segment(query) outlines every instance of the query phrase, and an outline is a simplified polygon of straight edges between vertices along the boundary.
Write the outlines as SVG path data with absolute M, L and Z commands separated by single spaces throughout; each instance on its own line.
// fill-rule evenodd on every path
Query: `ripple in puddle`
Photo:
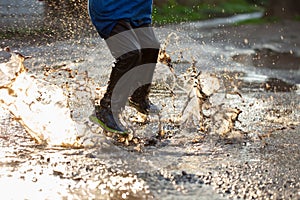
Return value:
M 256 67 L 260 67 L 273 69 L 290 70 L 299 70 L 300 68 L 300 57 L 296 56 L 293 52 L 277 52 L 273 50 L 264 48 L 265 49 L 255 49 L 255 53 L 251 54 L 239 54 L 235 55 L 232 57 L 234 61 L 244 64 L 251 65 Z

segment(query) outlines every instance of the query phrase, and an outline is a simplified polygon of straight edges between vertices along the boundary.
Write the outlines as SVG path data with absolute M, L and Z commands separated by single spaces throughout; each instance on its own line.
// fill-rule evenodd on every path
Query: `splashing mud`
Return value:
M 81 129 L 82 133 L 78 133 L 78 127 L 91 111 L 93 103 L 92 99 L 100 99 L 105 87 L 89 86 L 94 81 L 89 78 L 87 72 L 79 73 L 78 70 L 73 70 L 64 66 L 58 66 L 44 69 L 44 79 L 60 77 L 63 82 L 54 84 L 44 80 L 39 79 L 28 73 L 23 63 L 26 58 L 20 54 L 12 52 L 10 62 L 0 64 L 3 78 L 3 83 L 1 83 L 1 102 L 14 116 L 16 120 L 20 122 L 31 136 L 39 144 L 79 147 L 83 145 L 83 140 L 86 140 L 89 126 L 85 123 L 85 130 Z M 160 77 L 170 77 L 173 81 L 166 86 L 167 90 L 160 91 L 165 94 L 169 92 L 173 97 L 178 96 L 181 102 L 165 102 L 162 114 L 156 119 L 154 117 L 151 123 L 158 122 L 159 126 L 157 132 L 160 136 L 164 136 L 166 131 L 164 129 L 168 121 L 175 123 L 166 126 L 180 126 L 181 130 L 192 125 L 202 131 L 207 131 L 211 128 L 205 119 L 213 116 L 204 116 L 203 111 L 204 105 L 206 110 L 210 109 L 209 97 L 213 95 L 220 87 L 219 79 L 214 75 L 197 71 L 196 62 L 192 63 L 185 73 L 177 75 L 172 68 L 171 59 L 166 53 L 164 48 L 160 54 L 160 63 L 165 63 L 168 68 L 163 73 L 157 72 L 159 74 L 163 74 L 156 78 L 157 84 L 154 88 L 159 87 Z M 214 116 L 214 120 L 222 121 L 218 128 L 213 130 L 218 134 L 225 135 L 230 132 L 240 112 L 230 110 L 228 113 L 225 109 L 223 112 L 218 112 L 218 117 Z M 124 142 L 129 145 L 130 140 L 137 144 L 140 139 L 133 136 L 135 131 L 126 138 L 119 137 L 118 141 Z M 133 130 L 140 129 L 132 123 L 126 123 Z M 172 114 L 171 118 L 170 114 L 171 107 L 176 108 Z M 82 99 L 90 100 L 84 106 Z M 164 68 L 164 64 L 160 64 L 159 70 Z M 132 116 L 129 121 L 132 120 L 133 114 L 127 113 L 126 115 Z M 232 112 L 236 114 L 235 118 L 231 116 Z
M 39 144 L 44 144 L 68 146 L 80 146 L 76 126 L 70 117 L 70 113 L 68 107 L 67 99 L 64 95 L 62 89 L 45 81 L 40 80 L 31 75 L 26 73 L 26 69 L 23 64 L 24 60 L 28 57 L 25 57 L 20 54 L 12 52 L 11 55 L 11 60 L 7 63 L 1 63 L 1 80 L 0 90 L 1 96 L 0 98 L 1 104 L 13 114 L 15 119 L 20 122 L 30 135 Z M 6 51 L 10 51 L 7 47 Z
M 9 196 L 13 199 L 27 198 L 52 199 L 64 198 L 77 199 L 91 198 L 100 199 L 219 199 L 234 198 L 247 199 L 299 199 L 299 138 L 299 99 L 297 91 L 283 88 L 289 86 L 277 81 L 284 80 L 276 72 L 264 68 L 254 67 L 232 61 L 232 56 L 251 51 L 225 46 L 235 41 L 224 43 L 225 39 L 221 33 L 222 42 L 212 41 L 211 34 L 218 31 L 209 29 L 207 35 L 200 39 L 202 45 L 182 35 L 174 30 L 158 30 L 159 37 L 168 40 L 162 47 L 160 61 L 157 66 L 150 100 L 161 107 L 161 114 L 144 116 L 127 106 L 123 114 L 123 123 L 133 131 L 127 138 L 111 135 L 105 136 L 100 127 L 88 121 L 88 116 L 93 112 L 95 100 L 101 97 L 109 72 L 106 67 L 112 62 L 103 42 L 94 38 L 86 38 L 79 41 L 68 41 L 52 43 L 46 46 L 38 46 L 22 47 L 25 52 L 34 58 L 25 60 L 24 65 L 29 68 L 26 74 L 61 89 L 67 100 L 68 115 L 75 124 L 83 148 L 66 148 L 37 145 L 7 110 L 2 110 L 3 102 L 0 108 L 0 159 L 0 179 L 1 195 Z M 1 77 L 7 77 L 4 73 L 7 63 L 1 64 Z M 0 83 L 6 85 L 12 82 L 10 77 Z M 240 40 L 249 37 L 238 37 L 234 34 L 233 39 Z M 295 86 L 295 82 L 289 81 L 290 85 Z M 14 191 L 18 186 L 18 194 Z M 280 84 L 284 86 L 278 90 Z

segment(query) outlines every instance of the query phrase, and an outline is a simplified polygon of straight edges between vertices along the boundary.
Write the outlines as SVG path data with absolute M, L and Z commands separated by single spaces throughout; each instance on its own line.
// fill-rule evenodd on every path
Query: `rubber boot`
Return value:
M 111 73 L 110 78 L 106 92 L 100 102 L 100 105 L 96 105 L 95 108 L 95 114 L 98 120 L 98 122 L 103 129 L 110 132 L 121 134 L 125 134 L 127 132 L 126 131 L 122 124 L 120 123 L 119 118 L 120 111 L 116 111 L 113 113 L 111 108 L 112 104 L 111 100 L 113 89 L 118 79 L 119 74 L 117 73 L 115 68 L 113 68 Z
M 121 56 L 116 60 L 115 65 L 112 69 L 109 80 L 107 89 L 103 97 L 100 102 L 100 105 L 95 107 L 95 113 L 97 117 L 102 128 L 110 132 L 114 132 L 116 133 L 123 134 L 127 132 L 122 124 L 119 119 L 119 116 L 127 101 L 130 91 L 130 80 L 122 80 L 122 76 L 131 69 L 135 67 L 138 62 L 140 62 L 141 54 L 139 50 L 138 50 L 127 53 Z M 125 81 L 128 85 L 124 85 Z
M 133 107 L 139 112 L 144 114 L 147 115 L 150 113 L 157 113 L 161 110 L 149 100 L 148 96 L 151 86 L 151 84 L 146 84 L 137 89 L 134 94 L 136 95 L 132 95 L 129 99 L 129 105 Z
M 150 113 L 157 113 L 159 112 L 159 108 L 152 103 L 149 99 L 149 95 L 151 87 L 151 83 L 153 78 L 153 75 L 157 61 L 159 50 L 160 49 L 143 49 L 141 50 L 142 54 L 142 57 L 140 65 L 145 65 L 145 71 L 143 79 L 146 79 L 146 84 L 141 86 L 137 89 L 135 91 L 131 96 L 129 99 L 129 105 L 133 107 L 138 111 L 142 113 L 147 115 Z

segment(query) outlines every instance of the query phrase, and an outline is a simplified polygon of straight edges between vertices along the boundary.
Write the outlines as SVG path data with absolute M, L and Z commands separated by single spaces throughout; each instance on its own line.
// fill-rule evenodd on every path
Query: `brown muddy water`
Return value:
M 298 59 L 300 35 L 292 21 L 292 27 L 285 24 L 273 24 L 274 33 L 279 33 L 264 39 L 260 34 L 248 36 L 251 29 L 263 31 L 263 27 L 215 27 L 191 29 L 186 24 L 156 29 L 157 34 L 172 62 L 158 64 L 150 99 L 163 109 L 160 115 L 141 116 L 127 106 L 124 121 L 132 131 L 132 137 L 128 139 L 104 134 L 100 127 L 88 121 L 88 117 L 93 110 L 94 99 L 106 83 L 112 59 L 103 41 L 95 37 L 87 37 L 79 39 L 59 41 L 37 46 L 24 42 L 14 47 L 14 41 L 3 41 L 0 47 L 8 46 L 32 58 L 25 60 L 24 64 L 28 69 L 28 73 L 38 79 L 61 87 L 68 99 L 72 119 L 78 124 L 78 131 L 84 140 L 85 147 L 79 148 L 45 146 L 37 144 L 8 110 L 1 106 L 0 119 L 0 181 L 1 195 L 8 199 L 246 199 L 300 199 L 300 193 L 300 147 L 300 132 L 299 63 L 294 61 Z M 189 81 L 192 76 L 191 65 L 201 74 L 197 79 L 201 84 L 201 92 L 206 91 L 208 97 L 196 99 L 189 95 L 195 80 Z M 273 60 L 269 56 L 275 54 L 281 65 L 273 69 Z M 10 55 L 1 50 L 1 62 L 5 63 Z M 262 59 L 263 66 L 256 65 L 258 53 Z M 170 71 L 166 64 L 171 64 L 175 74 Z M 291 28 L 290 32 L 281 31 Z M 281 35 L 288 39 L 283 41 Z

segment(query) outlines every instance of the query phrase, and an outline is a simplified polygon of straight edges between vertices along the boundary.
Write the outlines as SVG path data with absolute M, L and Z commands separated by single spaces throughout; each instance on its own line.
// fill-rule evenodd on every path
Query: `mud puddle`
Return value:
M 271 49 L 254 49 L 255 53 L 249 55 L 245 54 L 242 54 L 233 56 L 233 60 L 237 62 L 257 67 L 273 69 L 294 70 L 299 70 L 300 68 L 300 57 L 296 56 L 292 51 L 287 53 L 283 53 L 277 52 Z
M 134 134 L 144 141 L 138 150 L 132 143 L 128 145 L 112 137 L 105 138 L 101 130 L 96 126 L 89 127 L 97 133 L 94 137 L 102 138 L 102 143 L 98 147 L 81 149 L 51 148 L 36 145 L 20 125 L 13 119 L 11 115 L 3 110 L 1 129 L 2 152 L 1 175 L 1 184 L 6 190 L 2 194 L 17 199 L 24 197 L 34 199 L 41 198 L 45 199 L 62 198 L 82 199 L 87 195 L 91 198 L 106 199 L 225 199 L 229 197 L 246 199 L 255 198 L 267 199 L 284 197 L 294 199 L 298 196 L 299 183 L 298 168 L 299 147 L 297 143 L 299 126 L 299 97 L 293 92 L 268 92 L 257 90 L 253 93 L 249 90 L 245 92 L 222 85 L 220 90 L 210 97 L 210 102 L 215 108 L 209 112 L 214 112 L 206 123 L 212 123 L 216 125 L 205 132 L 192 120 L 181 126 L 174 124 L 174 120 L 182 110 L 183 105 L 186 101 L 186 96 L 173 81 L 172 74 L 168 73 L 163 76 L 156 77 L 156 83 L 151 98 L 154 103 L 167 107 L 164 117 L 165 121 L 159 121 L 157 116 L 152 116 L 144 123 L 128 122 L 136 130 Z M 68 82 L 68 88 L 72 88 L 70 95 L 74 97 L 90 97 L 90 90 L 83 90 L 80 80 L 88 77 L 79 70 L 76 75 L 63 68 L 75 65 L 73 63 L 62 66 L 61 70 L 50 71 L 47 67 L 39 76 L 63 86 Z M 220 117 L 226 115 L 230 117 L 228 109 L 236 107 L 241 110 L 238 120 L 225 137 L 215 134 L 227 120 Z M 81 120 L 89 112 L 92 99 L 85 104 L 79 103 L 83 98 L 73 98 L 74 119 Z M 227 82 L 233 85 L 232 80 L 238 80 L 233 73 L 226 76 L 220 72 L 219 77 L 226 77 Z M 162 83 L 167 83 L 176 95 L 172 95 L 171 90 L 166 90 Z M 16 185 L 20 188 L 25 188 L 15 194 L 13 189 Z M 279 155 L 286 152 L 293 152 L 282 158 Z M 80 65 L 86 66 L 84 62 L 76 64 L 80 70 Z M 129 114 L 136 115 L 133 110 L 128 109 Z M 276 140 L 283 137 L 289 137 L 284 140 Z M 281 159 L 273 159 L 274 156 L 279 156 Z M 175 70 L 177 63 L 172 63 Z M 282 174 L 290 174 L 282 178 Z M 166 82 L 163 78 L 169 77 Z M 212 113 L 203 113 L 208 116 Z M 74 109 L 81 107 L 86 109 Z
M 250 88 L 256 87 L 258 88 L 262 88 L 267 91 L 280 92 L 298 91 L 297 83 L 298 85 L 300 82 L 298 75 L 300 68 L 300 57 L 296 56 L 292 51 L 288 53 L 282 53 L 275 51 L 271 49 L 255 49 L 253 54 L 239 54 L 232 56 L 233 61 L 240 63 L 246 66 L 253 66 L 257 68 L 263 74 L 257 74 L 254 72 L 250 72 L 240 78 L 246 83 L 250 83 L 247 85 L 251 85 Z
M 12 199 L 69 199 L 221 199 L 235 198 L 248 199 L 298 199 L 300 195 L 299 174 L 299 120 L 300 105 L 299 94 L 293 90 L 288 90 L 296 84 L 294 83 L 281 90 L 275 89 L 284 83 L 275 83 L 267 89 L 266 82 L 274 76 L 253 70 L 254 76 L 250 75 L 249 68 L 239 66 L 229 58 L 240 49 L 219 49 L 210 44 L 202 46 L 178 33 L 177 42 L 170 42 L 166 49 L 172 60 L 172 66 L 177 76 L 184 74 L 190 66 L 196 65 L 198 72 L 210 74 L 212 70 L 220 82 L 220 89 L 209 95 L 210 105 L 202 104 L 204 109 L 202 113 L 192 112 L 188 105 L 191 99 L 187 98 L 188 89 L 184 85 L 185 81 L 175 81 L 174 74 L 170 73 L 168 67 L 162 68 L 156 76 L 153 91 L 150 97 L 153 102 L 164 107 L 164 114 L 160 116 L 152 115 L 147 119 L 126 121 L 140 140 L 138 145 L 131 141 L 127 144 L 125 139 L 104 135 L 101 129 L 86 120 L 93 107 L 94 91 L 105 84 L 109 73 L 107 69 L 112 60 L 104 44 L 97 39 L 89 38 L 77 42 L 71 41 L 54 43 L 40 48 L 24 47 L 25 52 L 33 51 L 36 56 L 31 60 L 24 62 L 35 76 L 60 86 L 73 103 L 70 107 L 74 121 L 84 123 L 93 133 L 89 135 L 92 142 L 98 142 L 98 146 L 80 149 L 39 146 L 32 140 L 24 129 L 7 110 L 1 109 L 1 136 L 1 167 L 0 177 L 1 195 L 8 196 Z M 186 114 L 188 120 L 183 123 L 176 123 L 181 114 Z M 169 29 L 157 31 L 160 36 L 171 34 Z M 136 111 L 127 108 L 128 116 L 137 116 Z M 194 102 L 190 106 L 195 109 L 199 105 Z M 221 130 L 225 135 L 216 134 Z M 101 62 L 97 59 L 102 54 Z M 20 188 L 16 194 L 16 187 Z
M 276 78 L 272 78 L 265 75 L 258 74 L 254 72 L 233 72 L 223 71 L 222 74 L 222 79 L 227 91 L 232 91 L 236 90 L 246 92 L 255 92 L 259 91 L 272 92 L 290 92 L 297 93 L 299 89 L 297 85 L 297 84 L 290 83 L 280 79 Z

